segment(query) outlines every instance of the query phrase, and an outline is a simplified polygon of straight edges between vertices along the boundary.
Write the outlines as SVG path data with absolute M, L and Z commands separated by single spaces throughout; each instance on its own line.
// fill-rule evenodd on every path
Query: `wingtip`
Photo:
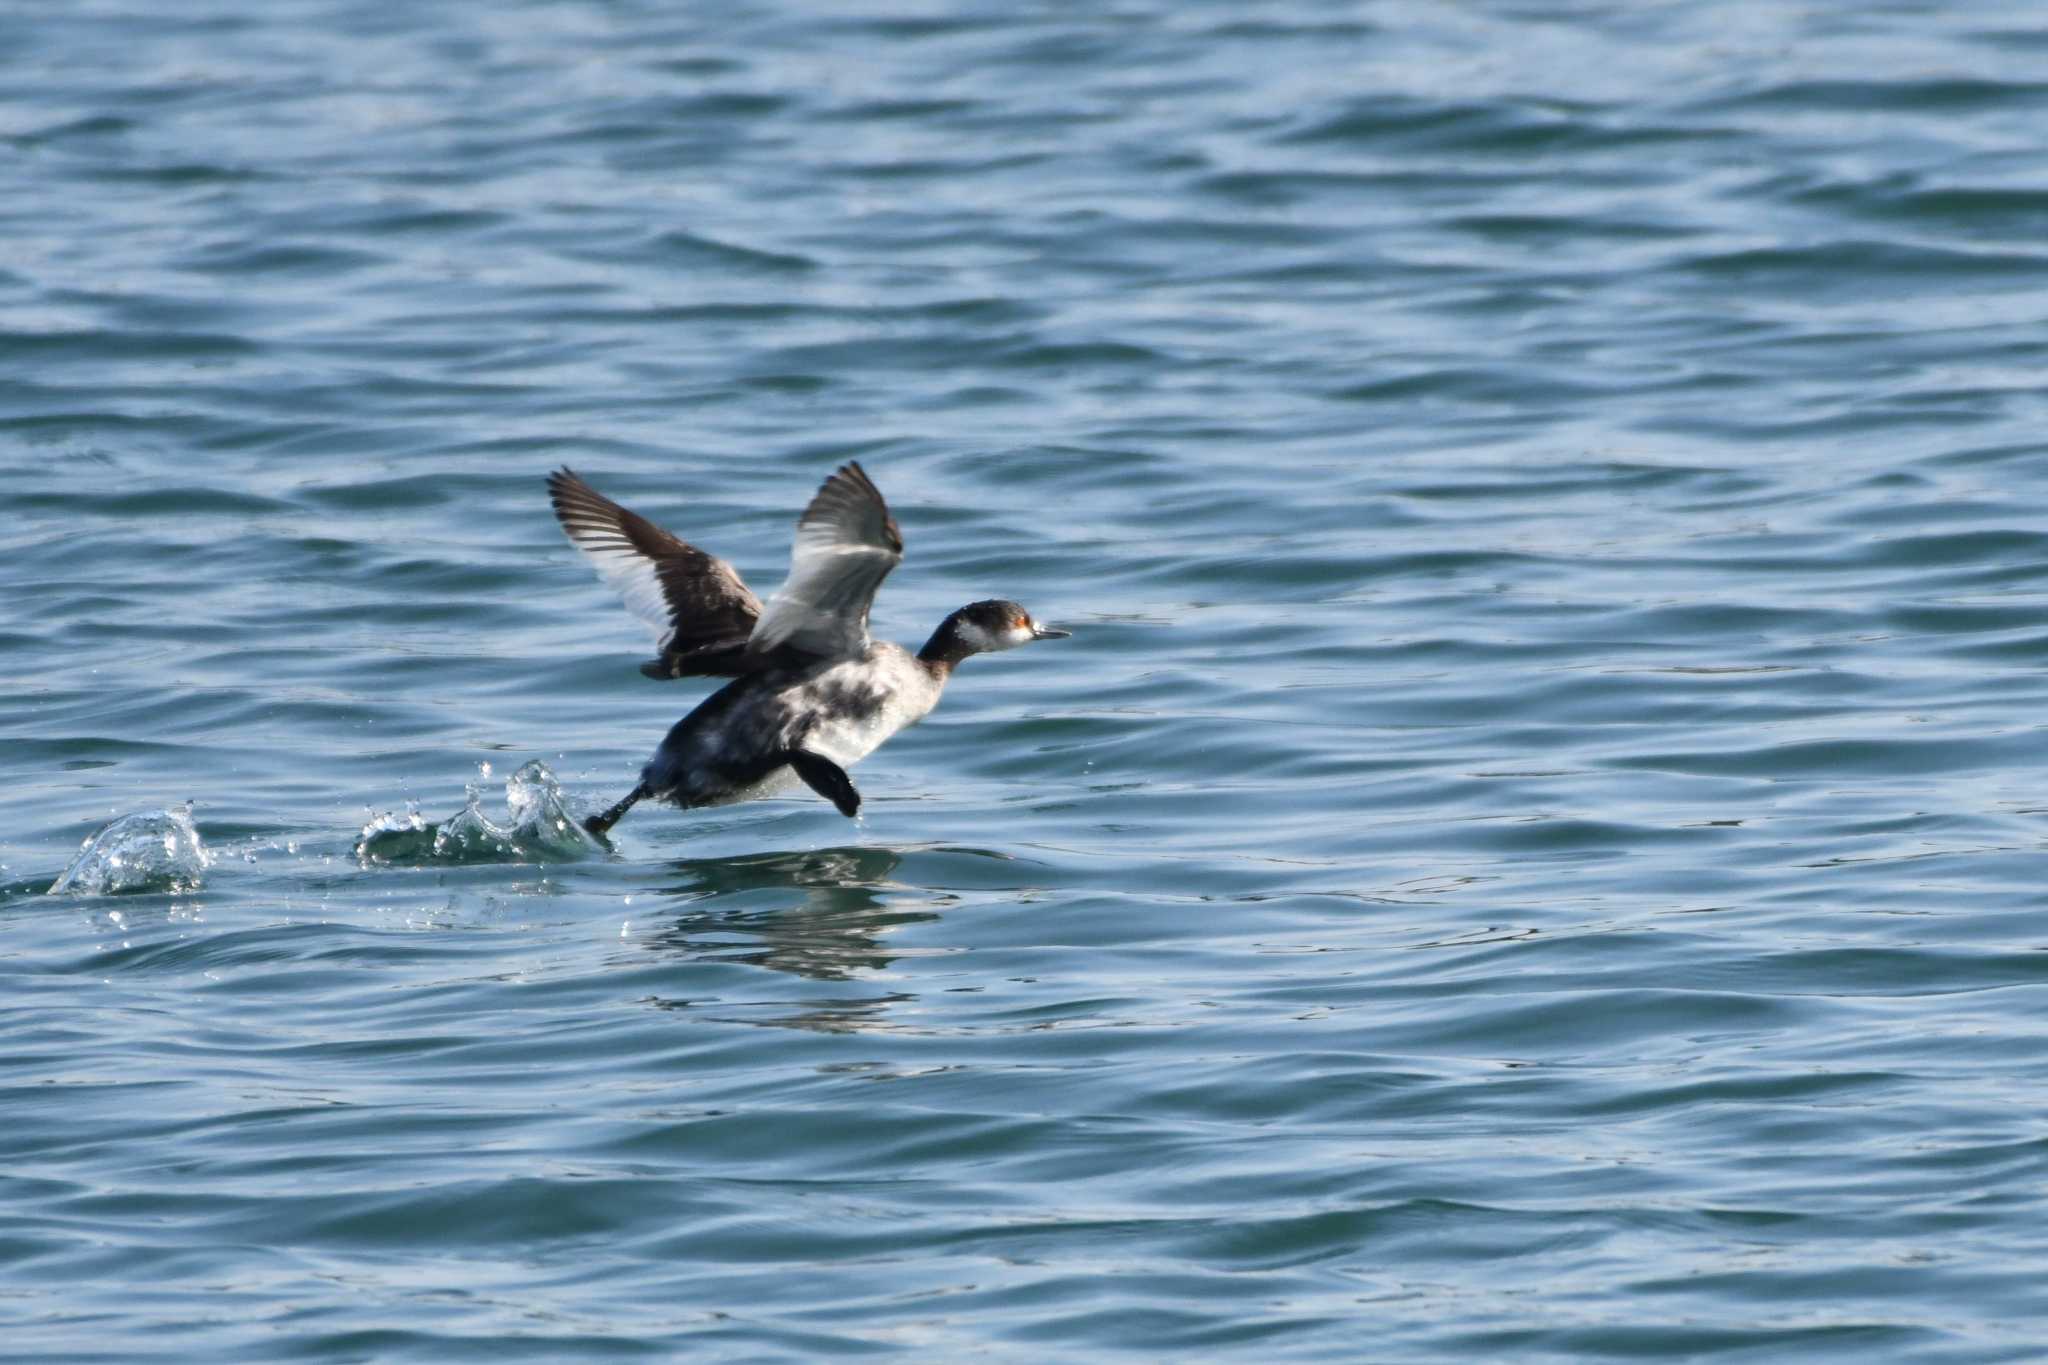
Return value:
M 857 460 L 850 460 L 837 467 L 834 472 L 822 481 L 819 487 L 820 492 L 842 480 L 880 499 L 880 491 Z
M 848 460 L 821 482 L 817 492 L 798 519 L 799 527 L 828 518 L 833 507 L 863 500 L 871 501 L 881 514 L 883 532 L 889 548 L 900 555 L 904 549 L 902 535 L 884 496 L 857 460 Z
M 579 492 L 588 487 L 565 467 L 547 474 L 546 481 L 549 504 L 563 530 L 574 540 L 569 523 L 572 510 L 580 501 Z

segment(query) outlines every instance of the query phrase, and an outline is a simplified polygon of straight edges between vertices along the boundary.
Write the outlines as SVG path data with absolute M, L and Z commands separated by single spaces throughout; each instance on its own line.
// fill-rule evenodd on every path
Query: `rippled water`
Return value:
M 1998 4 L 1205 4 L 670 7 L 637 0 L 447 6 L 81 4 L 0 11 L 0 865 L 0 1353 L 24 1359 L 392 1360 L 622 1358 L 2025 1359 L 2048 1337 L 2043 665 L 2048 663 L 2046 26 Z M 862 765 L 859 824 L 808 796 L 691 814 L 642 806 L 604 852 L 544 837 L 557 781 L 572 813 L 607 805 L 703 686 L 641 678 L 646 640 L 554 528 L 541 477 L 561 462 L 775 586 L 802 498 L 847 457 L 885 488 L 910 546 L 875 624 L 912 644 L 962 601 L 1012 595 L 1074 638 L 967 665 L 939 713 Z M 189 806 L 210 858 L 129 895 L 46 894 L 101 826 Z

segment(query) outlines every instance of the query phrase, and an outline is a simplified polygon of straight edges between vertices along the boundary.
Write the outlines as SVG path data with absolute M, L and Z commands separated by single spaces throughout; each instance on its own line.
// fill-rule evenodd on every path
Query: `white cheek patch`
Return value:
M 976 652 L 985 652 L 996 649 L 1006 647 L 981 626 L 973 621 L 964 619 L 958 622 L 959 638 Z

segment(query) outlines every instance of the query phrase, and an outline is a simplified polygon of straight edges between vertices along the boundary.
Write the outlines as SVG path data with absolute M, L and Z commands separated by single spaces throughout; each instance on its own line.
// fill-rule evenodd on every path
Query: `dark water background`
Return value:
M 2048 16 L 2010 4 L 1198 3 L 673 6 L 638 0 L 391 6 L 80 1 L 0 10 L 0 1355 L 33 1361 L 977 1358 L 2019 1360 L 2048 1343 L 2048 804 L 2048 403 Z M 941 712 L 861 766 L 862 824 L 808 796 L 700 814 L 636 811 L 609 857 L 544 850 L 365 864 L 357 831 L 412 801 L 438 822 L 541 758 L 581 811 L 610 800 L 701 687 L 641 679 L 645 640 L 553 527 L 540 479 L 559 462 L 776 585 L 796 507 L 840 459 L 860 458 L 890 496 L 910 546 L 875 624 L 912 644 L 961 601 L 1010 594 L 1075 638 L 967 666 Z M 214 860 L 194 889 L 46 896 L 85 838 L 112 818 L 187 803 Z

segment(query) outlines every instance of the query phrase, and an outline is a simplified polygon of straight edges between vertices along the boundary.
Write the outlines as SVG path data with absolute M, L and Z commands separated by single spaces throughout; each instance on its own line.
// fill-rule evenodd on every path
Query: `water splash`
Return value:
M 557 862 L 583 858 L 604 849 L 569 810 L 558 781 L 542 761 L 532 759 L 504 781 L 508 817 L 502 824 L 481 810 L 480 784 L 470 784 L 464 809 L 443 823 L 428 822 L 411 806 L 403 813 L 381 813 L 364 826 L 354 851 L 359 861 L 367 865 L 414 865 L 509 862 Z
M 49 894 L 123 894 L 139 892 L 187 892 L 197 890 L 214 857 L 204 846 L 187 806 L 125 815 L 102 827 L 85 841 L 79 854 L 49 888 Z

